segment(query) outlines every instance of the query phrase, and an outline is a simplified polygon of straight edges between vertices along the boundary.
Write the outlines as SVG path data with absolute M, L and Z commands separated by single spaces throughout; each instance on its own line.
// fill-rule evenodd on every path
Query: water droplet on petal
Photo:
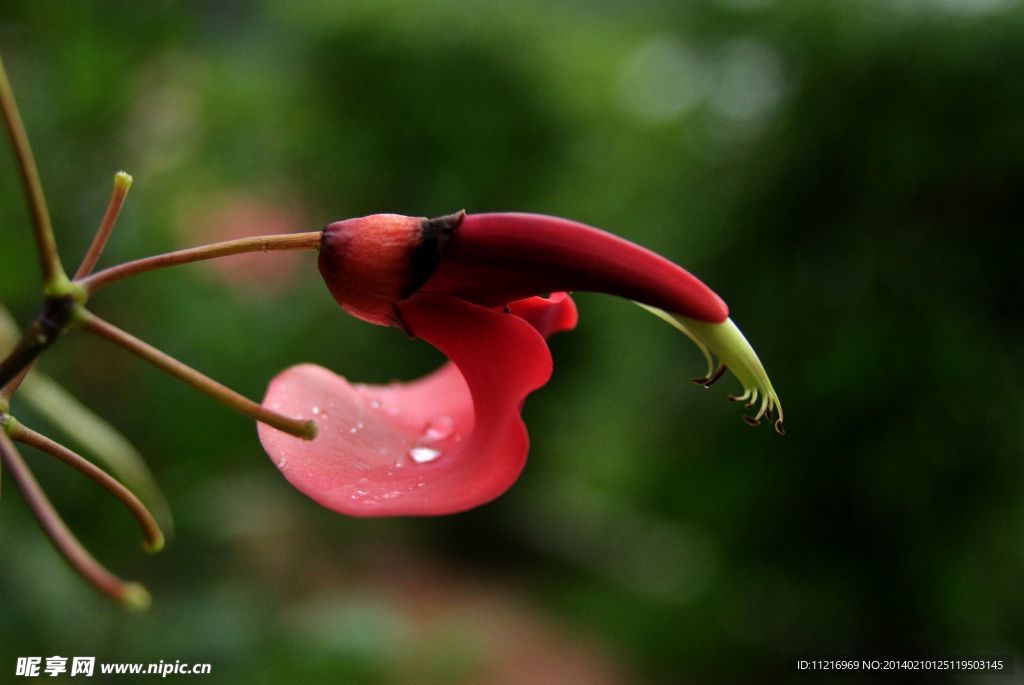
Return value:
M 417 446 L 409 449 L 408 453 L 413 461 L 419 464 L 428 463 L 437 459 L 442 454 L 441 450 L 423 446 Z
M 381 401 L 377 399 L 374 399 L 370 401 L 370 406 L 375 409 L 379 409 L 382 405 Z
M 286 469 L 288 463 L 288 459 L 287 455 L 281 455 L 281 457 L 276 461 L 276 465 L 278 469 L 282 470 L 282 471 Z
M 369 480 L 364 478 L 357 481 L 357 485 L 356 496 L 364 496 L 368 494 L 370 490 L 371 484 Z
M 389 500 L 397 498 L 401 495 L 401 491 L 390 491 L 380 496 L 383 499 Z
M 439 416 L 432 419 L 428 424 L 424 432 L 423 437 L 423 441 L 438 441 L 443 440 L 451 435 L 454 430 L 454 420 L 449 416 Z
M 321 410 L 319 406 L 314 405 L 311 409 L 312 414 L 315 415 L 319 415 Z

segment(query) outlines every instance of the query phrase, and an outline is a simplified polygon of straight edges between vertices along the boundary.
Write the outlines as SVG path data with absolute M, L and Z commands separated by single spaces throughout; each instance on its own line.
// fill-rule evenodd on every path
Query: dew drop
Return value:
M 408 453 L 412 460 L 418 464 L 428 463 L 437 459 L 442 454 L 441 450 L 423 446 L 417 446 L 409 449 Z
M 454 430 L 454 420 L 449 416 L 439 416 L 432 419 L 428 424 L 423 435 L 423 440 L 428 441 L 438 441 L 443 440 L 451 435 Z
M 313 407 L 312 405 L 311 411 L 313 415 L 319 415 L 321 411 L 319 406 L 314 405 Z
M 374 409 L 378 409 L 382 406 L 382 402 L 378 399 L 374 399 L 370 401 L 370 406 Z
M 390 491 L 382 495 L 381 494 L 381 499 L 389 500 L 398 498 L 402 493 L 399 491 Z
M 368 494 L 370 490 L 371 484 L 369 480 L 364 478 L 357 481 L 357 489 L 355 494 L 358 496 L 364 496 Z
M 281 470 L 285 470 L 288 464 L 288 459 L 287 455 L 282 455 L 276 462 L 277 468 Z

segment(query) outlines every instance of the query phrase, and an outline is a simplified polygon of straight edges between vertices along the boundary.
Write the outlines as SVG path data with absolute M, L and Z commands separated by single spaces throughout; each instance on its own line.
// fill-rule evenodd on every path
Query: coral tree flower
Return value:
M 332 223 L 324 229 L 318 265 L 331 294 L 348 313 L 372 323 L 396 327 L 439 348 L 450 360 L 434 373 L 413 382 L 378 386 L 354 385 L 325 368 L 306 364 L 287 369 L 271 381 L 264 403 L 269 409 L 318 421 L 318 439 L 308 443 L 260 423 L 261 444 L 293 486 L 327 508 L 354 516 L 437 515 L 467 510 L 496 498 L 516 480 L 525 462 L 529 440 L 519 412 L 527 395 L 547 383 L 553 367 L 546 336 L 575 327 L 578 312 L 566 291 L 587 290 L 629 298 L 684 332 L 701 350 L 709 363 L 706 375 L 694 381 L 708 386 L 730 368 L 744 387 L 744 394 L 730 397 L 759 409 L 745 420 L 754 425 L 777 412 L 776 429 L 782 433 L 782 408 L 758 357 L 728 315 L 726 304 L 697 278 L 665 258 L 611 234 L 573 221 L 540 215 L 504 213 L 467 215 L 462 212 L 434 220 L 382 214 Z

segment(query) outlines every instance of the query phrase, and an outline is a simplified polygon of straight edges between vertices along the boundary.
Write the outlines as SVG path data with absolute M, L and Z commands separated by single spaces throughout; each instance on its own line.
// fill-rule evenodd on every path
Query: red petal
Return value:
M 445 247 L 437 270 L 419 291 L 452 294 L 484 305 L 495 306 L 545 292 L 583 290 L 617 295 L 697 320 L 718 324 L 728 317 L 728 308 L 720 297 L 694 276 L 674 263 L 642 247 L 606 232 L 569 220 L 536 214 L 496 213 L 466 215 Z
M 445 353 L 451 361 L 432 374 L 411 383 L 382 386 L 350 385 L 345 379 L 322 367 L 306 364 L 287 369 L 272 380 L 263 405 L 292 416 L 315 419 L 319 427 L 318 438 L 308 443 L 262 424 L 258 425 L 260 441 L 277 466 L 294 487 L 329 509 L 354 516 L 437 515 L 467 510 L 496 498 L 514 482 L 524 466 L 529 439 L 519 413 L 525 397 L 548 381 L 552 366 L 550 353 L 542 335 L 574 327 L 577 315 L 572 300 L 563 294 L 551 300 L 537 298 L 512 304 L 510 315 L 444 295 L 416 295 L 400 304 L 401 313 L 410 330 Z

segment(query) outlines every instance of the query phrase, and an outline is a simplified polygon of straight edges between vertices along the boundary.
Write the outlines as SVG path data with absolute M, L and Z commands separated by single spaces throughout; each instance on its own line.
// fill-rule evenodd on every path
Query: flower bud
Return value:
M 323 231 L 319 261 L 319 268 L 327 286 L 335 300 L 350 314 L 374 324 L 404 326 L 394 307 L 395 303 L 408 297 L 433 274 L 444 246 L 462 221 L 465 212 L 461 212 L 433 219 L 389 214 L 378 214 L 328 224 Z

